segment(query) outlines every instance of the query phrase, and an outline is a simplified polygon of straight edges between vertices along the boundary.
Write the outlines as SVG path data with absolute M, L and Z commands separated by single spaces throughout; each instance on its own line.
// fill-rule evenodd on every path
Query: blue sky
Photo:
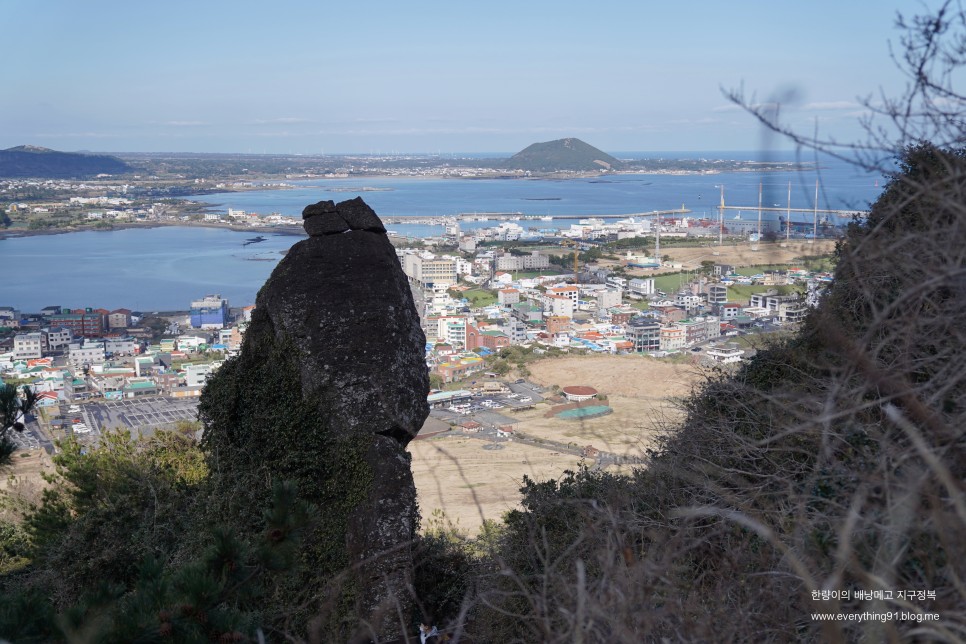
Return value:
M 752 118 L 727 102 L 721 90 L 742 87 L 762 102 L 786 96 L 781 112 L 791 126 L 848 140 L 858 139 L 862 97 L 899 94 L 905 82 L 889 58 L 889 43 L 897 44 L 896 11 L 913 12 L 924 5 L 900 0 L 781 2 L 761 0 L 590 2 L 495 1 L 479 2 L 288 2 L 4 0 L 0 6 L 5 61 L 0 66 L 0 148 L 29 144 L 64 150 L 294 153 L 513 152 L 533 142 L 575 136 L 607 151 L 692 150 L 751 150 L 761 147 L 763 134 Z

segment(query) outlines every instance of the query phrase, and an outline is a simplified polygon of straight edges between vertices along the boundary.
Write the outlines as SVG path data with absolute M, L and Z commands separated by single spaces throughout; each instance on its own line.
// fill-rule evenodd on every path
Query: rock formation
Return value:
M 424 359 L 425 340 L 407 281 L 380 219 L 360 198 L 336 204 L 327 200 L 304 208 L 303 219 L 309 238 L 295 244 L 261 289 L 239 360 L 228 363 L 210 383 L 200 409 L 217 470 L 224 473 L 225 487 L 235 485 L 229 496 L 243 496 L 247 493 L 236 472 L 260 472 L 259 476 L 285 476 L 299 479 L 308 499 L 319 505 L 325 523 L 320 541 L 344 538 L 344 562 L 350 566 L 358 617 L 369 622 L 380 640 L 401 636 L 398 608 L 407 614 L 411 600 L 406 589 L 412 565 L 409 545 L 415 534 L 417 515 L 415 488 L 405 447 L 427 418 L 428 374 Z M 322 543 L 317 548 L 320 569 L 339 561 Z M 281 400 L 297 387 L 301 394 L 282 405 L 264 397 L 268 388 Z M 275 404 L 272 413 L 259 408 Z

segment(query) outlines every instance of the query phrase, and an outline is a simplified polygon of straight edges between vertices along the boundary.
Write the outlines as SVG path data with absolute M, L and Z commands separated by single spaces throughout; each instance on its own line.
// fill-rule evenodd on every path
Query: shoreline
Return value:
M 113 232 L 121 230 L 138 229 L 149 229 L 165 227 L 206 228 L 215 228 L 247 233 L 260 233 L 267 232 L 295 236 L 307 236 L 301 227 L 282 226 L 274 227 L 257 227 L 241 226 L 230 224 L 222 224 L 211 222 L 173 222 L 154 221 L 142 223 L 125 223 L 113 225 L 109 228 L 83 227 L 76 227 L 61 229 L 22 230 L 0 229 L 0 240 L 75 233 L 82 232 Z

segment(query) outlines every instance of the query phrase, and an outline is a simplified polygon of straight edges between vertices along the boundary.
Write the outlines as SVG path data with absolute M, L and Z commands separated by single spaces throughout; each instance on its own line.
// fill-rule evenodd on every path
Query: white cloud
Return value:
M 267 125 L 290 124 L 298 124 L 309 123 L 313 122 L 309 119 L 297 117 L 277 117 L 279 118 L 267 119 L 256 119 L 250 122 L 251 125 Z
M 800 109 L 806 111 L 825 111 L 848 110 L 854 110 L 861 107 L 859 104 L 853 101 L 826 101 L 824 102 L 813 102 L 802 105 Z

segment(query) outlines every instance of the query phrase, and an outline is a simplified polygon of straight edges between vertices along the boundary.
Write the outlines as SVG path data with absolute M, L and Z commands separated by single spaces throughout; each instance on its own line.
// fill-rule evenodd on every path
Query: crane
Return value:
M 573 249 L 574 277 L 574 283 L 579 285 L 579 266 L 578 261 L 579 249 L 579 245 L 576 241 L 570 240 L 565 240 L 560 242 L 562 246 L 574 248 Z

